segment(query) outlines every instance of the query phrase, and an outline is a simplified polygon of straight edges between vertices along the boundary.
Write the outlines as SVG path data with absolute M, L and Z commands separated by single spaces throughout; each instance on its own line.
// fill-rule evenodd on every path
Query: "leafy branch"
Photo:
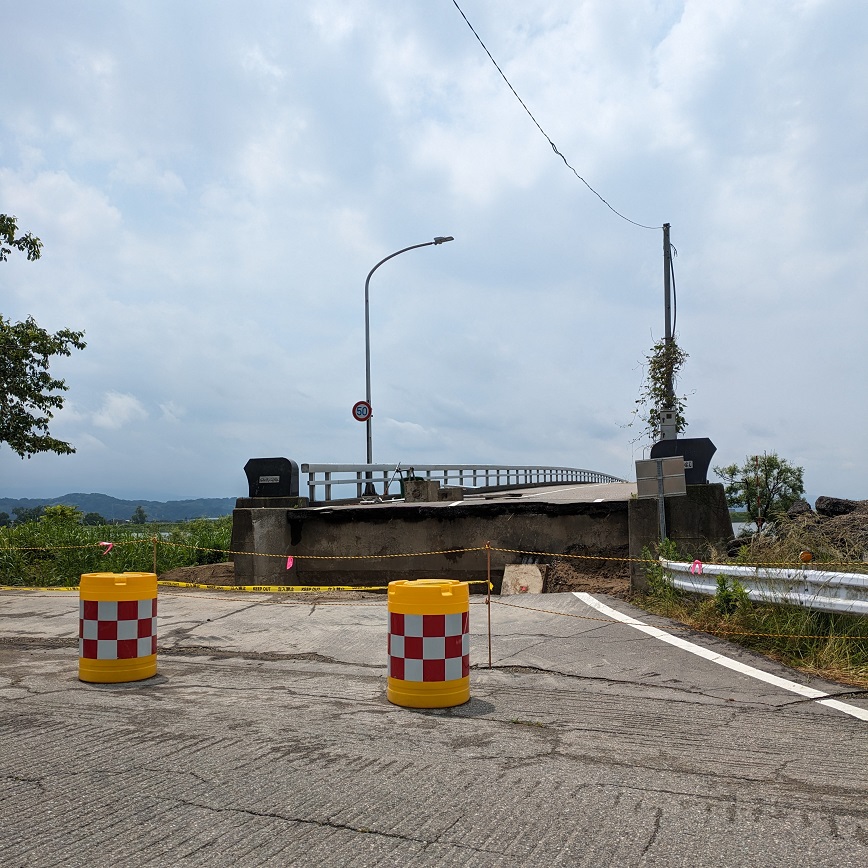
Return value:
M 655 343 L 646 359 L 645 377 L 636 400 L 636 413 L 645 426 L 644 432 L 653 440 L 659 435 L 662 409 L 675 411 L 676 432 L 681 433 L 687 426 L 684 410 L 686 405 L 686 396 L 676 396 L 675 391 L 679 374 L 685 362 L 689 356 L 677 343 L 674 337 L 670 340 L 662 339 Z

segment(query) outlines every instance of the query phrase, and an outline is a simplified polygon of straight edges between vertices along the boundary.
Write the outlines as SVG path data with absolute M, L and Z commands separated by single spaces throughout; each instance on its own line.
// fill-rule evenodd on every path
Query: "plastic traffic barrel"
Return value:
M 80 576 L 79 680 L 100 683 L 115 683 L 141 680 L 154 676 L 157 671 L 157 575 L 152 573 L 93 573 Z
M 388 662 L 387 697 L 390 702 L 402 706 L 416 708 L 443 708 L 459 705 L 470 700 L 469 673 L 469 587 L 467 583 L 453 580 L 424 579 L 413 581 L 402 580 L 390 582 L 388 588 Z

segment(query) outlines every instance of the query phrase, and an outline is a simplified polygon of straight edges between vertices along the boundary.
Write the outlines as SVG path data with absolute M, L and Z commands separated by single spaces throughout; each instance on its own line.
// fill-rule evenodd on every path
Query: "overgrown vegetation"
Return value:
M 669 560 L 690 560 L 689 556 L 680 555 L 672 541 L 667 540 L 652 551 L 645 549 L 643 555 L 647 560 L 648 593 L 635 601 L 646 610 L 677 620 L 693 628 L 722 637 L 793 667 L 831 680 L 868 687 L 868 618 L 857 616 L 809 610 L 797 607 L 752 602 L 737 580 L 717 577 L 717 593 L 712 597 L 687 594 L 672 586 L 658 560 L 658 555 Z
M 863 508 L 856 512 L 832 517 L 822 517 L 811 511 L 806 511 L 792 516 L 780 515 L 773 522 L 765 524 L 763 533 L 746 537 L 735 562 L 755 564 L 798 564 L 802 551 L 811 551 L 812 563 L 818 566 L 828 564 L 830 569 L 842 569 L 847 572 L 868 572 L 868 563 L 865 559 L 868 552 L 868 510 Z
M 77 585 L 81 574 L 93 572 L 153 572 L 156 549 L 156 572 L 160 574 L 176 567 L 224 562 L 229 559 L 225 553 L 230 547 L 232 518 L 227 516 L 214 520 L 201 519 L 167 526 L 147 525 L 90 526 L 81 523 L 81 514 L 71 506 L 47 507 L 38 520 L 0 528 L 0 584 L 12 586 L 33 586 L 44 587 Z M 111 550 L 100 543 L 113 543 Z
M 643 434 L 653 441 L 660 437 L 661 409 L 674 410 L 677 434 L 683 432 L 687 425 L 684 413 L 687 396 L 678 396 L 675 391 L 681 369 L 689 356 L 679 345 L 675 337 L 669 340 L 661 339 L 655 343 L 646 359 L 644 380 L 637 399 L 635 413 L 644 425 Z
M 794 465 L 772 452 L 747 457 L 741 466 L 736 464 L 714 467 L 714 473 L 723 481 L 728 504 L 731 508 L 742 507 L 760 530 L 765 522 L 784 515 L 804 493 L 803 468 Z

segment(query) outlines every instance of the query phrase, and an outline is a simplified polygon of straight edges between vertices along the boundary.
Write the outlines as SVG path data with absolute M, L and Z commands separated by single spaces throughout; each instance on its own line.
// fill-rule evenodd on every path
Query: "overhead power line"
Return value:
M 459 5 L 456 0 L 452 0 L 453 4 L 511 91 L 540 132 L 548 142 L 555 154 L 560 157 L 568 169 L 610 210 L 619 217 L 631 224 L 640 228 L 655 230 L 661 229 L 663 226 L 653 226 L 642 224 L 631 219 L 616 209 L 595 189 L 577 171 L 568 161 L 539 123 L 506 76 Z

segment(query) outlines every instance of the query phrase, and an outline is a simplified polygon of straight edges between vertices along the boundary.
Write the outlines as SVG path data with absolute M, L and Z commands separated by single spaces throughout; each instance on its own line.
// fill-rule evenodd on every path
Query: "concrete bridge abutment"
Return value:
M 396 579 L 446 578 L 483 583 L 487 577 L 489 556 L 495 592 L 499 592 L 506 565 L 550 561 L 553 556 L 579 552 L 587 558 L 620 558 L 634 591 L 644 588 L 644 567 L 626 558 L 642 558 L 642 548 L 657 541 L 657 502 L 631 499 L 628 484 L 622 485 L 616 498 L 571 500 L 559 495 L 548 500 L 537 491 L 526 499 L 504 497 L 433 503 L 381 503 L 310 507 L 304 498 L 242 498 L 233 513 L 233 552 L 237 585 L 383 586 Z M 712 545 L 719 545 L 733 536 L 722 485 L 688 486 L 688 495 L 667 501 L 668 534 L 692 557 L 702 557 Z M 581 558 L 573 562 L 582 571 Z M 481 583 L 472 590 L 485 590 Z

